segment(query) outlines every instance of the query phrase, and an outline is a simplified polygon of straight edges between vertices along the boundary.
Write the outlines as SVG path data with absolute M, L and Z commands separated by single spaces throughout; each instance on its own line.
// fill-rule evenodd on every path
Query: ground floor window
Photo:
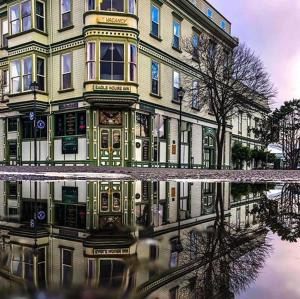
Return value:
M 15 158 L 17 157 L 17 141 L 10 141 L 8 144 L 8 155 L 11 159 L 12 157 Z
M 55 136 L 59 136 L 78 135 L 82 135 L 86 134 L 86 111 L 78 111 L 76 112 L 70 112 L 66 113 L 58 114 L 55 115 Z
M 61 284 L 66 287 L 70 287 L 72 283 L 73 277 L 73 250 L 62 248 L 61 251 Z
M 22 133 L 23 139 L 33 139 L 34 137 L 34 121 L 29 119 L 28 117 L 21 119 L 22 125 Z M 39 121 L 43 121 L 45 125 L 46 126 L 42 129 L 38 128 L 37 126 L 36 131 L 37 138 L 41 139 L 42 138 L 47 138 L 48 127 L 47 124 L 47 116 L 37 116 L 36 120 L 37 124 Z

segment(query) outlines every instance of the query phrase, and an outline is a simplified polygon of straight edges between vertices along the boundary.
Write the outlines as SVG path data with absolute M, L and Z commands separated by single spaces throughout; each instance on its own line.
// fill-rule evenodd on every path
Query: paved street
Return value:
M 300 181 L 300 171 L 296 170 L 292 171 L 288 170 L 251 170 L 247 171 L 241 170 L 209 170 L 187 169 L 144 168 L 130 168 L 108 167 L 71 166 L 40 166 L 36 167 L 22 166 L 2 166 L 0 169 L 0 179 L 6 179 L 15 178 L 24 180 L 33 178 L 40 179 L 44 179 L 48 178 L 55 179 L 62 179 L 65 175 L 66 178 L 89 179 L 122 179 L 145 180 L 159 180 L 186 179 L 215 180 L 246 181 Z

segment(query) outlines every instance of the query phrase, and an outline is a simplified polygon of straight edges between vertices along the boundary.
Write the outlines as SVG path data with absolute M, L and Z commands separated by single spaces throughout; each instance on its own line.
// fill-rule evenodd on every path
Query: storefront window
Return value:
M 149 115 L 138 113 L 136 115 L 136 136 L 139 137 L 149 137 L 150 125 L 150 119 Z
M 55 135 L 58 136 L 82 135 L 86 134 L 86 112 L 84 111 L 80 111 L 78 112 L 70 112 L 62 114 L 59 114 L 55 115 Z
M 17 131 L 17 118 L 8 118 L 7 121 L 7 129 L 9 132 L 13 131 Z
M 21 119 L 22 125 L 22 133 L 23 139 L 30 139 L 34 138 L 34 126 L 33 121 L 27 117 Z M 42 120 L 45 124 L 45 128 L 43 129 L 36 128 L 37 138 L 43 139 L 41 138 L 47 138 L 47 134 L 48 130 L 47 125 L 47 116 L 37 116 L 37 121 Z

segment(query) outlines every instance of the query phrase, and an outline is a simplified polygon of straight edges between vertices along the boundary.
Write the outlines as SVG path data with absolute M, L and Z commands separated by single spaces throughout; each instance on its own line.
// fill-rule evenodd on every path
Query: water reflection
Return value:
M 11 292 L 33 294 L 38 290 L 44 290 L 52 294 L 49 298 L 143 298 L 232 298 L 255 280 L 270 250 L 267 238 L 267 228 L 272 229 L 288 240 L 297 240 L 299 232 L 297 220 L 299 192 L 296 185 L 277 186 L 278 191 L 276 196 L 267 190 L 275 189 L 274 185 L 214 183 L 204 183 L 121 181 L 110 182 L 102 181 L 88 181 L 36 182 L 6 182 L 0 181 L 0 284 L 3 290 L 0 287 L 0 298 Z

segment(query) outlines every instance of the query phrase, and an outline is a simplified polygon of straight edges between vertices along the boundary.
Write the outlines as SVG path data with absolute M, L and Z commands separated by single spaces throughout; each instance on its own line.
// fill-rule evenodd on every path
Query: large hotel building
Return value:
M 231 35 L 231 23 L 205 0 L 43 0 L 1 0 L 0 5 L 0 25 L 1 41 L 0 48 L 1 93 L 0 128 L 1 141 L 0 148 L 0 164 L 5 165 L 31 165 L 34 159 L 34 130 L 31 111 L 37 110 L 37 154 L 39 165 L 149 166 L 174 167 L 181 161 L 184 167 L 213 168 L 216 163 L 216 121 L 207 109 L 198 110 L 198 104 L 184 96 L 181 133 L 179 129 L 179 101 L 177 91 L 184 83 L 183 76 L 197 77 L 197 71 L 185 61 L 181 43 L 183 38 L 190 37 L 199 41 L 199 36 L 204 35 L 212 36 L 227 48 L 237 47 L 238 40 Z M 232 167 L 231 148 L 234 141 L 239 140 L 253 148 L 261 146 L 251 130 L 258 123 L 255 115 L 240 114 L 227 128 L 223 165 L 225 169 Z M 32 89 L 32 82 L 36 82 L 36 95 Z

